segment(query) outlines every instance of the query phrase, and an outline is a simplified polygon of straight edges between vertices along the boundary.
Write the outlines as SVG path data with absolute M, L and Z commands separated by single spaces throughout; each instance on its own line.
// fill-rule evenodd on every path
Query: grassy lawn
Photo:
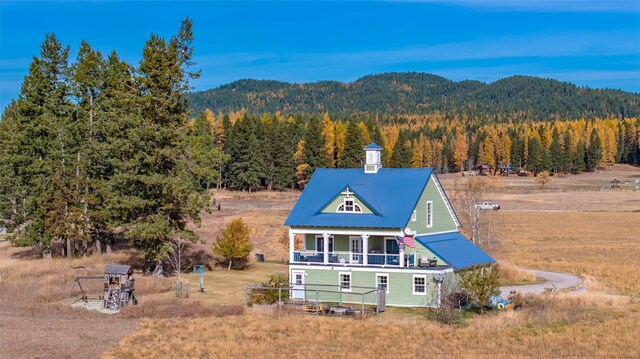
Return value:
M 251 268 L 244 270 L 234 270 L 218 269 L 211 271 L 205 271 L 204 278 L 204 293 L 198 292 L 199 284 L 199 274 L 187 273 L 182 275 L 189 280 L 189 286 L 190 298 L 197 299 L 207 303 L 226 304 L 243 304 L 243 299 L 244 287 L 248 285 L 261 283 L 268 281 L 269 277 L 274 274 L 281 274 L 286 275 L 288 271 L 288 266 L 284 264 L 268 262 L 254 264 Z M 172 292 L 163 294 L 171 297 Z

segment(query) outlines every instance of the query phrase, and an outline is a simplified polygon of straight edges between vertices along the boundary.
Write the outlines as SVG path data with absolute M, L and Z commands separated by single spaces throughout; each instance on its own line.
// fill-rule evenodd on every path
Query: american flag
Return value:
M 398 244 L 404 243 L 405 245 L 406 246 L 410 248 L 416 248 L 415 243 L 413 237 L 405 236 L 406 237 L 396 236 L 396 241 L 397 239 Z

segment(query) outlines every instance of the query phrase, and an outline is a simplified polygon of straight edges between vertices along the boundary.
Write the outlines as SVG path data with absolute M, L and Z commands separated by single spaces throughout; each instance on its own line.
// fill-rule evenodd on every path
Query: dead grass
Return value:
M 500 272 L 500 285 L 515 285 L 536 283 L 537 282 L 542 282 L 531 272 L 523 269 L 509 262 L 505 261 L 501 261 L 499 264 Z
M 593 291 L 604 291 L 622 294 L 638 294 L 640 290 L 640 213 L 624 212 L 576 212 L 554 213 L 528 212 L 499 212 L 495 216 L 497 224 L 494 234 L 501 244 L 497 258 L 527 268 L 565 272 L 587 276 L 586 286 Z
M 242 315 L 244 312 L 244 306 L 240 305 L 231 305 L 205 304 L 201 301 L 197 300 L 175 299 L 156 300 L 146 301 L 144 305 L 132 306 L 127 307 L 120 311 L 119 315 L 125 318 L 150 318 L 159 319 L 176 318 L 199 317 L 222 317 L 236 315 Z
M 475 319 L 466 327 L 450 327 L 433 323 L 415 316 L 410 319 L 383 316 L 366 320 L 309 316 L 250 314 L 242 316 L 209 319 L 142 321 L 140 330 L 123 340 L 117 349 L 105 355 L 106 358 L 187 357 L 247 357 L 276 358 L 285 356 L 298 358 L 316 356 L 343 358 L 356 357 L 407 357 L 426 352 L 432 357 L 524 358 L 557 357 L 635 358 L 638 350 L 635 334 L 640 323 L 638 308 L 631 312 L 614 306 L 602 307 L 601 299 L 593 300 L 595 307 L 579 308 L 581 299 L 558 297 L 537 299 L 527 310 L 491 315 Z M 180 333 L 176 335 L 166 336 L 167 332 Z M 398 338 L 420 338 L 415 340 L 407 340 Z

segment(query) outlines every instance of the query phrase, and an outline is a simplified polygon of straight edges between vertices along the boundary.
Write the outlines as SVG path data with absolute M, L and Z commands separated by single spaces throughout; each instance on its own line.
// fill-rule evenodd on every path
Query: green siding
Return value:
M 446 206 L 445 200 L 440 194 L 435 183 L 434 184 L 435 179 L 433 175 L 431 176 L 415 208 L 417 220 L 414 222 L 410 218 L 406 226 L 417 232 L 419 234 L 425 234 L 458 230 L 456 224 Z M 433 226 L 428 228 L 426 219 L 427 211 L 427 201 L 433 201 Z
M 388 293 L 386 297 L 386 305 L 391 306 L 437 306 L 437 286 L 433 279 L 432 272 L 418 270 L 414 271 L 406 270 L 399 272 L 385 272 L 384 267 L 376 271 L 362 271 L 355 267 L 337 268 L 330 270 L 323 270 L 310 267 L 305 267 L 297 270 L 302 270 L 306 273 L 305 282 L 307 290 L 306 295 L 307 300 L 316 301 L 316 296 L 320 302 L 338 302 L 342 299 L 343 303 L 361 303 L 362 296 L 354 293 L 358 291 L 368 291 L 368 289 L 353 288 L 353 293 L 343 292 L 341 298 L 339 293 L 327 293 L 321 291 L 337 291 L 339 283 L 339 273 L 351 273 L 351 286 L 376 287 L 376 274 L 388 274 Z M 426 295 L 413 295 L 413 275 L 424 275 L 426 279 Z M 374 304 L 376 298 L 372 295 L 365 295 L 365 304 Z M 454 273 L 447 273 L 447 276 L 454 276 Z M 320 286 L 327 285 L 332 287 Z
M 339 205 L 343 204 L 346 196 L 341 194 L 334 199 L 331 203 L 322 210 L 323 213 L 335 213 Z M 374 213 L 356 196 L 351 194 L 350 198 L 354 199 L 354 203 L 359 205 L 363 211 L 361 213 L 369 214 Z

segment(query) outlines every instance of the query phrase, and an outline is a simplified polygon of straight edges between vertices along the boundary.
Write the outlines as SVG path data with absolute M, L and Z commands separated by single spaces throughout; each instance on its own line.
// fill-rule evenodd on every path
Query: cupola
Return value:
M 382 148 L 374 142 L 371 142 L 368 146 L 364 147 L 366 161 L 364 167 L 365 173 L 377 173 L 380 168 L 382 168 L 381 161 L 381 154 Z

